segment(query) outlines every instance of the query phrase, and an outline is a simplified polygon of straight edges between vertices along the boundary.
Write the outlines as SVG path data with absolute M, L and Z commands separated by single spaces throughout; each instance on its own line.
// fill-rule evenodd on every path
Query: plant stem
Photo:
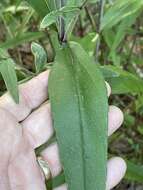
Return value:
M 132 61 L 131 60 L 133 51 L 136 44 L 137 36 L 135 36 L 133 40 L 133 42 L 128 56 L 128 62 Z
M 59 38 L 61 42 L 63 42 L 65 34 L 65 25 L 64 18 L 60 17 L 59 20 L 59 28 L 60 26 L 59 33 Z M 60 0 L 60 7 L 61 9 L 64 5 L 64 0 Z
M 93 16 L 91 12 L 88 8 L 89 7 L 85 6 L 85 10 L 88 18 L 91 24 L 94 31 L 96 31 L 96 24 Z
M 52 62 L 54 60 L 55 56 L 56 52 L 55 54 L 55 49 L 53 44 L 51 36 L 47 30 L 46 32 L 47 36 L 52 50 L 53 56 L 52 54 L 53 58 L 52 56 Z
M 99 16 L 97 30 L 98 35 L 99 33 L 99 38 L 97 40 L 95 52 L 95 59 L 97 63 L 98 61 L 98 57 L 100 45 L 100 41 L 101 31 L 101 24 L 103 16 L 104 10 L 104 8 L 105 0 L 100 0 L 99 5 Z

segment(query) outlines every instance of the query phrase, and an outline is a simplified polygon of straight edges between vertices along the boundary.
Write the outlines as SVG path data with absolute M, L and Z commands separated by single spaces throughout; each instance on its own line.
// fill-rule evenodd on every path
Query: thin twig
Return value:
M 132 58 L 132 56 L 136 43 L 138 37 L 136 36 L 138 35 L 134 35 L 133 37 L 133 41 L 131 47 L 127 58 L 127 62 L 125 66 L 127 67 L 127 66 L 130 62 Z M 138 19 L 138 21 L 136 24 L 135 28 L 137 31 L 140 26 L 140 23 L 138 23 L 140 21 Z
M 82 37 L 83 37 L 83 31 L 84 33 L 83 29 L 83 25 L 81 15 L 79 15 L 79 36 Z
M 99 5 L 99 16 L 97 30 L 98 35 L 99 33 L 99 38 L 97 39 L 95 53 L 95 57 L 97 63 L 98 61 L 98 57 L 99 53 L 100 43 L 101 29 L 101 24 L 104 12 L 104 8 L 105 0 L 100 0 Z
M 85 6 L 85 10 L 88 18 L 91 24 L 94 31 L 96 31 L 96 24 L 93 16 L 91 12 L 88 8 L 89 7 Z
M 133 51 L 136 44 L 137 36 L 135 36 L 133 40 L 133 42 L 128 56 L 128 62 L 130 62 L 130 59 L 131 61 Z
M 53 55 L 52 60 L 53 61 L 55 57 L 55 50 L 51 37 L 49 33 L 49 31 L 46 31 L 47 36 L 49 41 L 49 45 L 50 44 Z
M 59 38 L 62 43 L 65 35 L 65 23 L 64 18 L 60 16 L 59 21 L 59 28 L 60 26 L 59 33 Z M 60 7 L 61 9 L 64 5 L 64 0 L 60 0 Z

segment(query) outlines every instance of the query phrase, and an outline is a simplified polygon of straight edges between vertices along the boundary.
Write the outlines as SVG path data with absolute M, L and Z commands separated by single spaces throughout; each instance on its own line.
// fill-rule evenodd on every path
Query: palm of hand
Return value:
M 0 153 L 0 190 L 42 190 L 46 189 L 44 183 L 45 181 L 44 176 L 36 160 L 34 149 L 42 144 L 48 140 L 52 136 L 54 131 L 52 127 L 52 121 L 51 117 L 50 106 L 48 102 L 44 103 L 48 96 L 47 92 L 48 84 L 48 78 L 49 72 L 47 71 L 35 78 L 24 84 L 19 87 L 20 91 L 20 104 L 16 105 L 8 94 L 8 93 L 0 98 L 0 132 L 0 142 L 1 146 Z M 109 159 L 107 169 L 108 167 L 107 176 L 107 188 L 108 190 L 114 187 L 121 180 L 125 173 L 126 167 L 125 162 L 120 158 L 115 158 Z M 41 154 L 42 158 L 48 163 L 53 177 L 58 175 L 61 172 L 62 168 L 59 157 L 58 151 L 58 147 L 56 142 L 45 149 Z M 121 126 L 123 118 L 122 112 L 118 108 L 114 106 L 109 106 L 109 127 L 108 132 L 110 136 L 115 130 Z M 54 189 L 55 190 L 67 190 L 66 184 L 63 185 Z M 107 84 L 108 93 L 110 94 L 110 89 Z

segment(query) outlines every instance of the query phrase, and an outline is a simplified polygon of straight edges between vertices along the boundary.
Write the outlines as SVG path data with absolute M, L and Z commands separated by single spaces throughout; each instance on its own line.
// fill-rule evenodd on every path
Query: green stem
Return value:
M 54 60 L 55 56 L 55 50 L 52 40 L 51 36 L 47 30 L 46 32 L 47 36 L 52 50 L 53 55 L 52 56 L 52 62 Z
M 63 42 L 65 34 L 65 23 L 63 18 L 61 16 L 59 19 L 59 24 L 60 22 L 59 27 L 60 27 L 59 32 L 59 38 L 61 42 Z M 64 5 L 64 0 L 60 0 L 60 7 L 61 9 Z
M 88 8 L 89 7 L 85 6 L 85 10 L 88 18 L 91 24 L 94 31 L 96 31 L 96 24 L 93 16 L 91 12 Z
M 96 62 L 98 62 L 98 58 L 100 46 L 100 42 L 101 30 L 101 24 L 104 12 L 104 8 L 105 0 L 100 0 L 99 5 L 99 15 L 98 24 L 97 31 L 99 35 L 99 38 L 97 40 L 95 52 L 95 58 Z

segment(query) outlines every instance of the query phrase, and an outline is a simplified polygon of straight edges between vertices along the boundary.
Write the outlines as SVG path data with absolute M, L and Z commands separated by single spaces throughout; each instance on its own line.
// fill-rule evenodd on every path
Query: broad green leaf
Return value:
M 108 29 L 112 27 L 118 23 L 118 22 L 122 20 L 128 16 L 133 14 L 140 10 L 141 9 L 143 5 L 143 1 L 139 0 L 116 0 L 114 4 L 108 9 L 103 18 L 101 24 L 101 30 L 106 29 L 104 28 Z
M 44 18 L 43 17 L 50 12 L 50 10 L 47 3 L 46 4 L 46 0 L 26 0 L 36 11 L 40 16 L 40 17 Z
M 69 47 L 64 47 L 57 53 L 55 63 L 50 74 L 49 83 L 49 93 L 54 124 L 55 129 L 60 151 L 60 157 L 64 168 L 65 178 L 69 190 L 80 190 L 78 189 L 87 190 L 91 189 L 98 190 L 105 190 L 106 180 L 107 144 L 107 118 L 108 108 L 106 87 L 102 75 L 92 59 L 88 55 L 81 47 L 78 43 L 71 42 Z
M 14 63 L 12 59 L 10 58 L 5 59 L 7 58 L 3 59 L 1 59 L 0 62 L 0 73 L 1 73 L 7 88 L 10 93 L 14 99 L 17 104 L 19 101 L 18 89 L 17 80 L 16 71 L 15 73 Z
M 125 71 L 118 67 L 114 66 L 102 66 L 101 68 L 102 72 L 106 74 L 105 79 L 106 80 L 108 81 L 111 86 L 113 95 L 114 94 L 118 94 L 133 93 L 143 93 L 143 80 L 132 74 L 126 71 Z M 110 77 L 109 73 L 112 73 Z M 108 72 L 108 77 L 107 75 Z
M 129 160 L 124 159 L 126 160 L 127 167 L 127 171 L 125 177 L 126 180 L 139 183 L 143 183 L 143 165 L 136 164 Z M 57 175 L 54 179 L 53 177 L 53 180 L 51 179 L 54 189 L 55 188 L 63 184 L 64 183 L 65 183 L 64 175 L 62 174 L 58 176 Z M 49 185 L 46 186 L 49 187 Z
M 46 52 L 42 46 L 34 42 L 33 42 L 31 46 L 31 49 L 33 54 L 35 58 L 35 63 L 36 71 L 37 73 L 43 70 L 43 68 L 47 61 L 47 56 Z

